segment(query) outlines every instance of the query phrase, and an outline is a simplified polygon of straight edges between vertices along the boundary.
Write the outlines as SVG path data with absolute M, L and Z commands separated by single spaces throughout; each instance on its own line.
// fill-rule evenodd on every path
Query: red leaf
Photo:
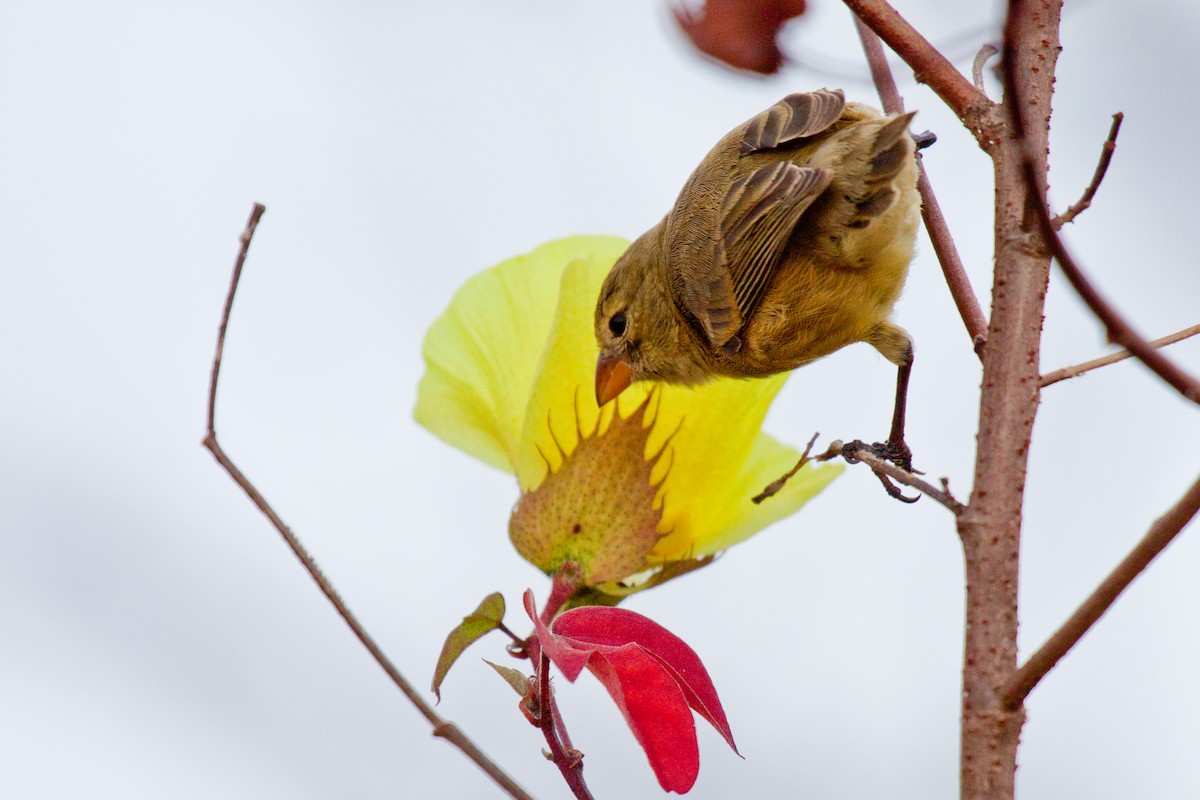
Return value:
M 554 633 L 572 640 L 606 646 L 617 646 L 630 642 L 636 643 L 662 662 L 676 677 L 689 706 L 708 721 L 723 737 L 732 749 L 737 752 L 731 730 L 711 679 L 695 651 L 676 635 L 648 618 L 634 612 L 618 608 L 596 607 L 581 607 L 564 613 L 553 622 Z
M 525 609 L 535 625 L 536 634 L 543 652 L 559 667 L 570 682 L 574 682 L 585 666 L 594 648 L 584 647 L 575 647 L 570 640 L 553 635 L 537 614 L 532 591 L 527 589 L 523 597 Z
M 731 732 L 712 682 L 696 653 L 678 637 L 651 620 L 635 612 L 609 607 L 582 607 L 563 613 L 548 627 L 536 614 L 532 592 L 524 593 L 525 609 L 535 624 L 538 640 L 546 656 L 573 682 L 586 666 L 609 691 L 646 755 L 661 785 L 666 791 L 687 792 L 694 783 L 700 766 L 694 726 L 689 707 L 709 721 L 736 751 Z
M 679 25 L 700 51 L 732 67 L 767 74 L 774 74 L 786 59 L 776 43 L 780 29 L 789 20 L 805 12 L 806 0 L 707 0 L 701 7 L 693 11 L 682 5 L 673 6 L 672 11 Z
M 634 643 L 621 648 L 605 649 L 592 655 L 587 666 L 609 692 L 645 753 L 662 789 L 685 794 L 694 785 L 699 769 L 699 754 L 693 718 L 680 687 L 672 673 L 664 668 L 660 661 Z

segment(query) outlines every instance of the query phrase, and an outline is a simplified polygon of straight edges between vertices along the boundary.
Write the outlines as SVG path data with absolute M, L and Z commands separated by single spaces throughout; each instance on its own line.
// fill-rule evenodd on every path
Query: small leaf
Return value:
M 494 669 L 520 696 L 524 697 L 528 695 L 530 691 L 530 680 L 528 676 L 516 669 L 491 662 L 485 659 L 482 660 Z
M 438 659 L 432 684 L 432 690 L 440 703 L 440 687 L 451 667 L 466 649 L 470 645 L 487 633 L 498 628 L 502 621 L 505 610 L 504 599 L 500 593 L 496 592 L 485 597 L 476 610 L 464 618 L 461 624 L 451 631 L 446 640 Z

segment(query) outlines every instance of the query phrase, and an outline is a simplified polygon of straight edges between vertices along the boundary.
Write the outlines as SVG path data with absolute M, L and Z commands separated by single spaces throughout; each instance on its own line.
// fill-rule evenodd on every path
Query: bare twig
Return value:
M 231 279 L 231 285 L 226 298 L 221 317 L 210 379 L 210 388 L 208 397 L 206 430 L 215 440 L 215 408 L 220 369 L 222 361 L 227 328 L 237 287 L 252 238 L 266 209 L 262 204 L 255 203 L 245 228 L 239 239 L 240 244 Z
M 865 53 L 872 79 L 879 95 L 885 114 L 899 114 L 905 111 L 904 103 L 899 91 L 878 35 L 867 26 L 858 16 L 854 15 L 855 26 Z
M 818 461 L 826 461 L 839 456 L 845 458 L 848 463 L 862 462 L 877 474 L 884 474 L 897 482 L 915 489 L 934 500 L 945 507 L 957 516 L 963 512 L 965 507 L 951 495 L 945 483 L 943 489 L 939 489 L 921 478 L 881 458 L 862 446 L 846 445 L 836 439 L 825 452 L 812 459 Z
M 1006 28 L 1005 52 L 1002 64 L 1006 95 L 1011 99 L 1006 105 L 1010 112 L 1015 137 L 1020 142 L 1021 170 L 1033 213 L 1043 239 L 1072 286 L 1106 328 L 1109 340 L 1124 347 L 1163 380 L 1186 398 L 1200 405 L 1200 383 L 1151 346 L 1093 286 L 1067 250 L 1054 226 L 1045 199 L 1045 179 L 1036 169 L 1035 154 L 1026 138 L 1025 101 L 1016 88 L 1013 61 L 1014 43 Z M 1011 0 L 1009 22 L 1013 19 L 1023 0 Z
M 785 474 L 773 481 L 758 494 L 752 498 L 752 503 L 759 504 L 778 493 L 784 486 L 810 459 L 811 450 L 815 443 L 820 433 L 814 433 L 805 448 L 796 464 Z
M 971 128 L 979 121 L 973 118 L 991 109 L 992 104 L 985 95 L 974 88 L 940 52 L 888 4 L 882 0 L 843 0 L 849 9 L 865 24 L 878 35 L 913 69 L 916 80 L 929 86 Z
M 230 314 L 248 249 L 257 226 L 266 208 L 260 204 L 255 204 L 244 232 L 220 322 L 209 389 L 207 429 L 203 445 L 270 522 L 322 592 L 355 635 L 393 682 L 431 724 L 434 735 L 445 739 L 458 748 L 512 797 L 521 800 L 532 800 L 531 796 L 525 791 L 453 724 L 442 719 L 398 670 L 348 608 L 313 558 L 247 477 L 237 467 L 219 445 L 215 429 L 215 405 L 221 361 Z
M 973 350 L 981 357 L 986 339 L 987 321 L 970 281 L 923 164 L 923 158 L 918 154 L 918 191 L 922 199 L 922 216 L 952 297 L 971 338 Z M 883 108 L 889 114 L 903 113 L 904 106 L 878 36 L 862 20 L 855 16 L 856 25 Z
M 1128 350 L 1124 350 L 1075 365 L 1061 368 L 1041 376 L 1040 386 L 1044 388 L 1055 383 L 1078 376 L 1092 370 L 1122 361 L 1134 355 Z M 1149 342 L 1148 345 L 1156 349 L 1187 339 L 1200 333 L 1200 323 Z
M 1078 202 L 1069 207 L 1064 213 L 1059 215 L 1052 220 L 1052 225 L 1056 230 L 1068 223 L 1089 207 L 1109 167 L 1115 148 L 1117 138 L 1123 118 L 1123 113 L 1117 112 L 1113 117 L 1113 121 L 1107 138 L 1103 145 L 1101 155 L 1091 181 Z
M 1121 594 L 1171 542 L 1195 516 L 1200 509 L 1200 477 L 1175 505 L 1155 521 L 1145 536 L 1100 585 L 1051 637 L 1020 668 L 1001 695 L 1001 702 L 1009 709 L 1017 709 L 1037 684 L 1056 664 L 1087 632 L 1113 604 Z
M 983 69 L 987 61 L 999 52 L 999 48 L 995 45 L 991 43 L 985 43 L 978 51 L 973 62 L 972 69 L 972 75 L 975 88 L 986 95 L 986 90 L 984 82 Z

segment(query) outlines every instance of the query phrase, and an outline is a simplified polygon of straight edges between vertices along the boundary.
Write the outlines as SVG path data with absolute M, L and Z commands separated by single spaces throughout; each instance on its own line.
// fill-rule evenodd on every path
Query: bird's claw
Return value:
M 880 472 L 874 472 L 884 486 L 885 490 L 889 496 L 901 502 L 908 504 L 916 503 L 920 499 L 920 495 L 909 496 L 903 495 L 901 489 L 893 483 L 888 476 Z
M 906 472 L 917 474 L 912 467 L 912 452 L 904 441 L 867 444 L 859 439 L 842 446 L 842 455 L 848 463 L 855 463 L 862 460 L 856 457 L 856 453 L 865 451 L 882 460 L 890 462 Z M 888 495 L 895 499 L 908 504 L 914 503 L 920 499 L 920 495 L 910 496 L 903 495 L 901 490 L 885 473 L 872 469 L 874 473 L 883 485 Z

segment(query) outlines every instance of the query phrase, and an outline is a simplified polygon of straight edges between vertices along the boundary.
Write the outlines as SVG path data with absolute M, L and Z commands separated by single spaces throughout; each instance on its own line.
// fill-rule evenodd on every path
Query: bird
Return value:
M 593 325 L 599 350 L 595 376 L 596 402 L 603 407 L 636 381 L 697 385 L 719 377 L 759 378 L 799 368 L 855 342 L 866 342 L 897 367 L 897 386 L 888 441 L 869 446 L 878 455 L 911 472 L 911 453 L 904 439 L 906 396 L 914 355 L 913 337 L 890 319 L 913 257 L 921 203 L 917 188 L 916 141 L 907 131 L 915 112 L 887 115 L 863 103 L 846 102 L 843 91 L 825 89 L 789 95 L 730 131 L 706 155 L 687 180 L 668 214 L 634 241 L 616 261 L 599 290 Z

